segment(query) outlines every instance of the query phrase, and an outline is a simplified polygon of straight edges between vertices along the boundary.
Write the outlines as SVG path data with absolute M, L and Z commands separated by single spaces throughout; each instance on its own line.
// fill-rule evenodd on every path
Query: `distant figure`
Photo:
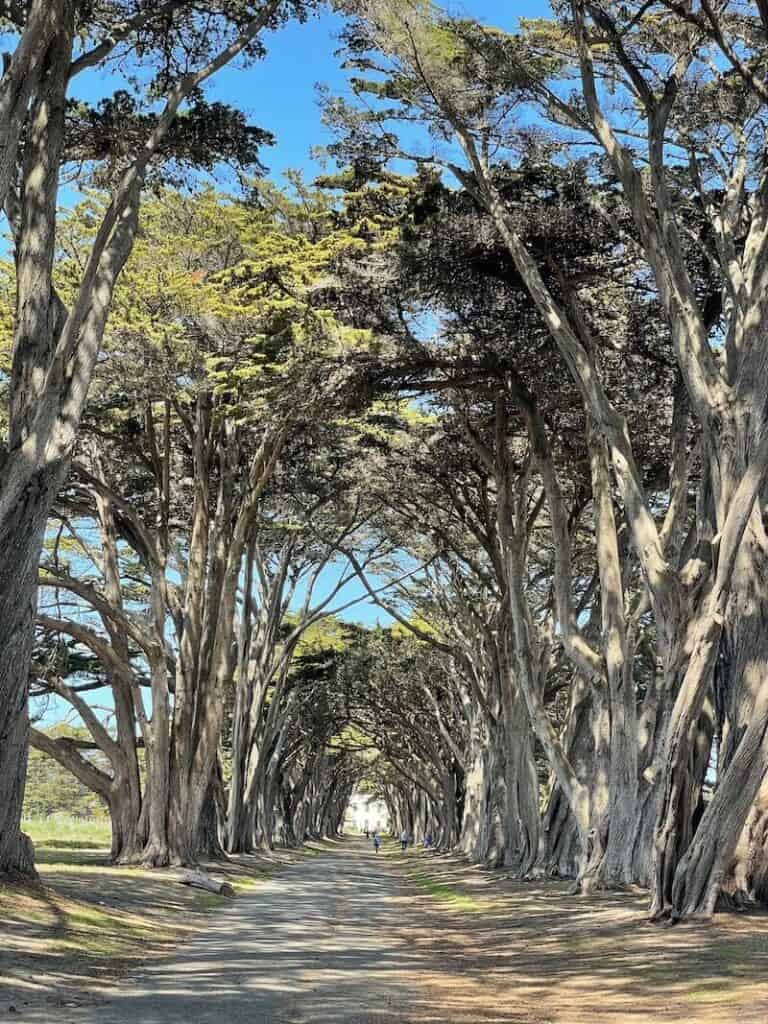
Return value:
M 374 852 L 377 854 L 380 846 L 380 839 L 377 833 L 375 831 L 373 834 L 373 844 Z
M 407 849 L 408 841 L 408 832 L 405 830 L 403 830 L 400 837 L 401 845 L 401 850 L 404 851 Z
M 431 833 L 426 833 L 424 841 L 424 845 L 425 849 L 431 849 L 433 845 L 433 841 L 432 838 Z
M 365 837 L 368 838 L 369 838 L 369 830 L 367 826 L 366 826 L 364 830 Z

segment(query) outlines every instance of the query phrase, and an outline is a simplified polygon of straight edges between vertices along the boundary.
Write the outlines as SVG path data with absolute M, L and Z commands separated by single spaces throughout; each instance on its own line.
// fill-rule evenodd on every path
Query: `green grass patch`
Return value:
M 316 841 L 311 840 L 289 851 L 293 854 L 303 857 L 310 857 L 319 855 L 326 851 L 321 848 L 310 844 Z
M 216 913 L 230 902 L 226 897 L 179 885 L 179 872 L 109 864 L 107 857 L 112 839 L 109 819 L 87 819 L 58 815 L 25 818 L 22 827 L 35 843 L 35 856 L 44 884 L 40 887 L 0 887 L 0 925 L 21 936 L 30 958 L 51 956 L 78 964 L 77 970 L 87 975 L 160 951 L 202 927 L 205 916 Z M 209 865 L 205 870 L 234 887 L 236 897 L 249 895 L 284 865 L 257 859 L 252 863 Z M 293 860 L 322 853 L 322 848 L 303 847 L 293 851 Z
M 168 941 L 174 936 L 175 930 L 165 924 L 94 907 L 86 904 L 79 904 L 67 908 L 64 921 L 63 933 L 55 944 L 56 952 L 70 953 L 103 959 L 119 958 L 136 953 L 139 948 L 145 948 L 147 943 Z
M 46 838 L 38 841 L 35 845 L 45 849 L 56 851 L 60 850 L 64 851 L 79 850 L 105 850 L 105 844 L 97 841 L 77 840 L 68 840 L 50 839 Z
M 196 891 L 194 895 L 195 905 L 195 909 L 204 912 L 213 912 L 227 902 L 227 898 L 219 894 L 202 891 Z
M 441 881 L 430 875 L 420 867 L 412 866 L 406 862 L 404 866 L 406 875 L 429 895 L 454 909 L 464 912 L 487 912 L 494 908 L 494 902 L 486 897 L 477 897 L 458 890 L 446 882 Z
M 31 887 L 0 887 L 0 918 L 8 935 L 24 934 L 28 957 L 55 957 L 84 963 L 90 960 L 102 964 L 106 961 L 127 961 L 146 954 L 147 950 L 164 946 L 181 935 L 184 926 L 156 916 L 148 917 L 121 909 L 97 905 L 84 898 L 72 898 L 45 886 Z
M 54 815 L 47 817 L 27 818 L 22 821 L 22 829 L 29 835 L 36 847 L 41 846 L 52 849 L 108 849 L 111 844 L 111 827 L 109 819 L 82 819 L 64 815 Z
M 152 923 L 135 916 L 130 917 L 111 911 L 85 904 L 81 904 L 66 913 L 66 927 L 73 931 L 117 932 L 129 938 L 142 939 L 150 939 L 155 937 L 159 927 L 157 923 Z
M 252 875 L 227 875 L 225 879 L 227 883 L 233 886 L 237 894 L 255 889 L 262 881 L 271 876 L 274 872 L 274 868 L 266 868 Z
M 105 866 L 108 862 L 108 850 L 102 847 L 89 849 L 78 847 L 54 847 L 46 845 L 35 845 L 35 862 L 37 866 L 49 871 L 66 870 L 70 868 L 86 869 L 100 865 Z

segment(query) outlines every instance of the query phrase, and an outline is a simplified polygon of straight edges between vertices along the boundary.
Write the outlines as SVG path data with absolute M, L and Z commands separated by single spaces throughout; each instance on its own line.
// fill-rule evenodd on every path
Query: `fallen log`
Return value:
M 218 881 L 201 872 L 187 872 L 178 880 L 183 884 L 192 887 L 202 889 L 209 892 L 230 898 L 235 897 L 235 891 L 231 884 L 224 881 Z

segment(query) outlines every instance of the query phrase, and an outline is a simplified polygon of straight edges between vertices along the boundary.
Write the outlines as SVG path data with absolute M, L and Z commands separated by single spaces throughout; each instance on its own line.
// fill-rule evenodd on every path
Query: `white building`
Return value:
M 348 831 L 360 833 L 366 830 L 387 831 L 389 822 L 387 809 L 384 802 L 365 793 L 354 792 L 350 799 L 345 818 L 345 827 Z

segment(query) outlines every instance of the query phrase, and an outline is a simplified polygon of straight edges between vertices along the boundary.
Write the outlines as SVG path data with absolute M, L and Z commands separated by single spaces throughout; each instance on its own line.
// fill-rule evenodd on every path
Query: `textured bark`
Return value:
M 503 698 L 504 718 L 504 750 L 505 758 L 504 773 L 503 836 L 503 865 L 519 877 L 525 877 L 530 873 L 538 856 L 540 839 L 539 785 L 533 753 L 533 739 L 526 707 L 521 695 L 515 691 L 505 693 Z
M 20 530 L 12 523 L 9 538 L 0 527 L 0 642 L 4 654 L 0 662 L 0 876 L 15 875 L 31 876 L 35 874 L 31 843 L 20 829 L 26 772 L 29 727 L 27 705 L 29 664 L 31 656 L 36 595 L 37 566 L 45 523 L 45 510 L 38 507 L 36 516 L 32 508 L 27 516 L 22 509 L 23 526 Z M 26 552 L 18 543 L 24 539 Z
M 30 3 L 22 39 L 0 82 L 0 199 L 7 208 L 16 243 L 17 307 L 12 361 L 8 451 L 2 456 L 0 498 L 0 619 L 0 639 L 4 653 L 0 677 L 0 871 L 30 870 L 29 849 L 18 830 L 26 762 L 26 703 L 37 571 L 47 514 L 66 474 L 103 335 L 115 284 L 130 252 L 137 227 L 139 197 L 145 174 L 185 99 L 226 63 L 238 56 L 276 12 L 277 0 L 244 26 L 238 37 L 198 70 L 184 76 L 170 91 L 153 131 L 121 178 L 96 234 L 71 309 L 65 310 L 52 285 L 59 177 L 63 153 L 66 94 L 71 70 L 75 4 L 70 0 Z M 167 791 L 167 773 L 159 757 L 148 800 L 149 860 L 160 863 L 167 859 L 163 801 Z M 10 182 L 18 166 L 17 149 L 24 130 L 24 147 L 19 194 L 10 203 Z M 154 736 L 163 745 L 159 721 Z
M 142 817 L 142 793 L 137 742 L 137 725 L 135 700 L 141 701 L 139 689 L 127 676 L 109 673 L 115 708 L 116 746 L 104 751 L 112 763 L 113 779 L 109 803 L 112 826 L 111 858 L 116 862 L 129 863 L 137 860 L 146 840 Z M 117 543 L 117 532 L 112 502 L 103 492 L 96 496 L 100 534 L 105 597 L 113 607 L 124 613 L 120 578 Z M 130 650 L 127 636 L 109 616 L 103 615 L 102 620 L 116 655 L 126 666 L 130 667 Z M 98 451 L 95 455 L 95 468 L 102 482 L 106 483 L 103 464 Z
M 415 40 L 405 60 L 452 127 L 468 168 L 448 165 L 475 200 L 485 208 L 582 395 L 585 406 L 607 446 L 630 537 L 647 586 L 655 624 L 664 695 L 657 708 L 666 746 L 646 769 L 655 777 L 647 783 L 632 768 L 632 707 L 618 662 L 608 668 L 612 707 L 611 731 L 617 755 L 611 769 L 611 809 L 618 818 L 612 844 L 608 815 L 606 874 L 622 882 L 635 873 L 626 850 L 646 846 L 646 808 L 658 807 L 654 912 L 679 914 L 672 882 L 690 841 L 696 810 L 690 778 L 702 713 L 723 636 L 739 633 L 752 615 L 729 604 L 737 618 L 726 623 L 729 587 L 745 524 L 764 474 L 766 351 L 764 333 L 768 299 L 768 173 L 745 187 L 748 149 L 744 148 L 720 197 L 702 187 L 697 171 L 698 154 L 690 152 L 694 180 L 717 242 L 722 282 L 730 304 L 724 361 L 686 256 L 688 226 L 676 205 L 676 193 L 666 157 L 676 101 L 690 98 L 687 79 L 694 63 L 694 47 L 681 47 L 660 92 L 655 74 L 635 59 L 626 41 L 633 30 L 618 27 L 608 9 L 576 0 L 569 6 L 581 77 L 581 102 L 572 106 L 542 88 L 541 99 L 583 125 L 604 150 L 620 185 L 667 319 L 679 371 L 704 439 L 703 476 L 714 496 L 715 514 L 710 523 L 699 517 L 686 564 L 679 566 L 673 529 L 660 531 L 633 450 L 625 418 L 608 397 L 592 354 L 599 350 L 580 321 L 548 285 L 495 184 L 489 161 L 488 125 L 455 103 L 451 88 L 433 74 L 434 62 L 422 61 Z M 525 669 L 532 631 L 521 603 L 515 618 L 519 678 L 537 735 L 574 810 L 584 842 L 591 831 L 588 803 L 550 729 L 535 691 L 534 673 Z M 592 49 L 593 43 L 609 50 L 628 101 L 637 103 L 648 149 L 639 159 L 602 108 Z M 739 762 L 747 788 L 755 794 L 761 775 L 760 721 L 737 729 L 731 763 Z M 745 725 L 760 697 L 748 671 L 740 673 L 726 697 L 732 719 Z M 570 656 L 582 659 L 586 678 L 596 675 L 562 606 L 557 622 Z M 720 842 L 712 808 L 701 843 Z M 743 78 L 763 100 L 766 88 L 742 65 Z M 644 809 L 632 830 L 632 807 Z M 759 559 L 749 569 L 765 579 Z M 699 864 L 718 861 L 702 850 Z M 675 888 L 680 895 L 691 888 L 686 883 Z M 756 516 L 753 535 L 763 533 Z M 518 559 L 514 573 L 524 570 L 523 559 Z M 712 36 L 722 49 L 722 33 Z M 635 852 L 635 865 L 646 855 Z M 716 29 L 719 16 L 709 12 Z M 685 896 L 686 914 L 693 907 Z
M 31 109 L 22 173 L 22 203 L 16 250 L 17 303 L 11 378 L 11 403 L 9 413 L 9 450 L 0 467 L 0 646 L 4 653 L 0 667 L 0 873 L 33 873 L 30 845 L 19 829 L 25 781 L 28 737 L 27 699 L 33 625 L 37 596 L 37 573 L 48 510 L 67 470 L 67 451 L 46 462 L 39 449 L 49 438 L 35 434 L 34 418 L 43 389 L 44 374 L 56 343 L 61 316 L 50 285 L 54 253 L 55 216 L 59 165 L 63 144 L 66 73 L 72 52 L 72 7 L 61 0 L 51 5 L 52 24 L 39 32 L 50 41 L 42 58 L 45 69 L 39 93 Z M 40 17 L 40 5 L 34 4 L 29 21 Z M 9 126 L 6 131 L 18 141 L 19 127 Z M 4 76 L 0 89 L 0 106 L 6 81 Z
M 29 669 L 33 639 L 33 626 L 37 600 L 37 567 L 41 552 L 49 504 L 65 472 L 64 466 L 39 473 L 19 489 L 18 500 L 9 508 L 0 500 L 0 645 L 4 653 L 0 663 L 0 874 L 34 874 L 30 842 L 20 831 L 20 826 L 26 771 L 29 723 L 27 705 Z
M 768 783 L 765 779 L 754 803 L 736 849 L 730 870 L 724 880 L 721 892 L 721 898 L 727 906 L 741 908 L 745 902 L 755 902 L 764 907 L 768 907 Z
M 212 597 L 215 601 L 219 559 L 209 559 L 210 544 L 220 544 L 222 523 L 222 500 L 219 496 L 219 510 L 212 524 L 210 512 L 210 478 L 217 456 L 220 462 L 220 479 L 222 488 L 227 477 L 228 466 L 220 451 L 222 436 L 213 425 L 213 402 L 210 394 L 203 390 L 197 397 L 194 417 L 190 426 L 195 481 L 181 632 L 175 679 L 172 730 L 171 770 L 174 782 L 165 798 L 172 803 L 171 811 L 174 821 L 174 832 L 179 839 L 185 811 L 182 805 L 184 777 L 191 758 L 194 744 L 195 712 L 199 691 L 204 685 L 208 665 L 205 655 L 212 645 L 206 630 L 206 612 Z M 196 840 L 189 834 L 182 842 L 190 856 Z M 193 832 L 203 825 L 195 823 Z
M 50 45 L 60 26 L 65 6 L 60 0 L 33 0 L 29 7 L 23 34 L 0 79 L 0 208 L 5 208 L 9 189 L 17 169 L 19 145 L 27 117 L 30 100 L 34 95 L 44 72 L 44 66 Z
M 554 776 L 542 820 L 541 839 L 536 863 L 531 875 L 563 878 L 576 878 L 581 862 L 581 842 L 578 827 L 565 794 Z M 577 679 L 572 687 L 566 729 L 563 741 L 568 760 L 578 777 L 587 785 L 591 776 L 595 753 L 593 691 L 585 681 Z
M 225 846 L 229 852 L 243 852 L 247 829 L 244 802 L 244 784 L 247 768 L 247 759 L 249 747 L 250 724 L 253 707 L 255 681 L 250 671 L 251 645 L 253 631 L 254 605 L 252 593 L 255 552 L 253 536 L 249 542 L 246 556 L 244 582 L 244 597 L 238 641 L 238 664 L 231 724 L 231 768 L 225 832 Z
M 731 598 L 734 569 L 752 554 L 751 535 L 763 529 L 754 501 L 762 486 L 768 460 L 768 435 L 763 434 L 743 472 L 729 470 L 721 455 L 716 460 L 718 479 L 713 489 L 718 524 L 722 522 L 716 571 L 692 626 L 685 672 L 670 720 L 666 750 L 665 788 L 656 834 L 656 870 L 652 916 L 670 915 L 673 919 L 711 915 L 720 885 L 766 771 L 766 753 L 763 740 L 768 723 L 768 693 L 760 663 L 737 684 L 752 689 L 752 715 L 733 752 L 730 764 L 700 824 L 699 831 L 693 843 L 688 774 L 696 732 L 695 725 L 712 681 Z M 734 833 L 726 838 L 723 827 L 726 821 Z
M 156 564 L 151 567 L 152 578 L 150 598 L 151 612 L 152 649 L 148 655 L 151 689 L 151 719 L 148 730 L 150 742 L 146 752 L 146 766 L 147 776 L 145 797 L 148 807 L 148 834 L 146 846 L 142 854 L 142 862 L 149 866 L 160 867 L 173 863 L 193 863 L 192 843 L 188 843 L 183 850 L 172 844 L 170 836 L 172 826 L 169 808 L 171 788 L 170 735 L 170 694 L 165 642 L 164 566 Z
M 673 880 L 670 917 L 674 920 L 711 916 L 716 906 L 722 884 L 732 866 L 738 842 L 764 776 L 768 749 L 768 730 L 765 717 L 765 702 L 756 708 L 757 718 L 744 734 L 738 750 L 699 822 L 694 836 L 679 863 Z
M 756 778 L 762 773 L 760 785 L 723 878 L 721 904 L 740 907 L 754 901 L 765 902 L 765 782 L 768 765 L 758 744 L 756 733 L 765 723 L 768 664 L 768 589 L 766 582 L 768 567 L 765 536 L 757 520 L 753 518 L 744 540 L 735 569 L 719 662 L 714 681 L 715 701 L 719 739 L 718 752 L 718 785 L 729 785 L 732 766 L 735 760 L 747 791 L 753 790 Z M 724 862 L 732 846 L 729 835 Z M 712 828 L 713 842 L 717 842 L 718 830 Z
M 535 878 L 540 876 L 566 879 L 575 879 L 578 873 L 581 860 L 581 845 L 579 831 L 567 800 L 558 784 L 554 783 L 542 821 L 542 840 L 536 863 L 530 875 Z
M 223 820 L 223 787 L 219 766 L 217 765 L 209 785 L 203 802 L 201 815 L 197 825 L 197 833 L 194 845 L 194 860 L 219 860 L 225 858 L 225 852 L 221 840 L 221 824 Z
M 492 796 L 489 757 L 489 725 L 481 708 L 476 705 L 473 709 L 469 737 L 468 766 L 465 777 L 465 791 L 464 812 L 457 846 L 471 860 L 476 863 L 486 862 L 491 848 L 492 806 Z
M 146 840 L 141 812 L 141 803 L 135 802 L 126 781 L 117 781 L 114 790 L 114 795 L 107 798 L 111 824 L 111 841 L 110 858 L 114 863 L 131 864 L 139 862 Z
M 605 847 L 602 861 L 596 869 L 596 879 L 599 884 L 614 886 L 628 885 L 635 881 L 633 866 L 633 840 L 637 823 L 638 757 L 638 736 L 635 692 L 629 651 L 621 564 L 611 490 L 608 449 L 594 422 L 588 428 L 597 558 L 600 582 L 602 634 L 602 652 L 606 668 L 609 735 L 606 823 Z M 593 816 L 602 812 L 595 809 L 593 800 Z
M 700 608 L 670 607 L 668 617 L 659 601 L 664 596 L 656 578 L 649 574 L 660 634 L 667 632 L 671 656 L 666 658 L 669 684 L 682 680 L 669 723 L 664 769 L 665 783 L 656 836 L 657 863 L 652 914 L 674 917 L 709 916 L 723 872 L 723 859 L 728 860 L 745 820 L 744 795 L 754 798 L 764 773 L 760 713 L 731 745 L 730 764 L 689 848 L 691 825 L 687 777 L 699 716 L 723 635 L 746 641 L 754 611 L 763 601 L 740 602 L 738 586 L 750 588 L 758 582 L 756 550 L 764 549 L 762 524 L 751 506 L 764 476 L 765 408 L 763 387 L 755 387 L 765 373 L 766 269 L 768 182 L 764 174 L 748 201 L 743 192 L 744 160 L 737 160 L 721 206 L 701 195 L 719 239 L 720 266 L 727 291 L 735 297 L 727 337 L 725 364 L 719 366 L 709 336 L 711 327 L 698 303 L 683 252 L 681 223 L 674 207 L 665 164 L 666 128 L 692 55 L 681 53 L 660 102 L 637 68 L 633 68 L 609 18 L 603 25 L 616 41 L 615 53 L 646 108 L 652 208 L 645 182 L 628 149 L 621 144 L 599 103 L 584 5 L 573 6 L 586 108 L 595 132 L 612 163 L 635 221 L 667 315 L 680 371 L 703 432 L 704 484 L 711 496 L 715 529 L 707 532 L 707 516 L 699 521 L 699 541 L 717 540 L 707 583 L 712 588 Z M 729 694 L 716 694 L 722 704 L 761 707 L 761 696 L 748 670 L 733 679 Z M 742 216 L 748 225 L 742 260 L 734 257 L 734 231 Z M 727 599 L 736 565 L 736 592 Z M 726 838 L 722 828 L 727 820 L 735 835 Z M 758 656 L 755 668 L 759 675 L 765 658 Z M 742 775 L 738 782 L 731 768 L 737 764 Z M 728 645 L 733 653 L 741 644 L 737 641 Z
M 499 536 L 504 557 L 506 576 L 506 591 L 514 639 L 515 678 L 529 715 L 532 729 L 540 743 L 558 783 L 569 802 L 580 836 L 583 860 L 582 869 L 586 868 L 586 862 L 592 818 L 589 789 L 578 778 L 544 706 L 544 681 L 539 647 L 536 636 L 536 630 L 526 596 L 524 582 L 526 578 L 526 519 L 523 513 L 514 514 L 507 417 L 506 396 L 502 393 L 496 399 L 496 419 L 495 470 L 499 495 L 497 513 Z M 558 514 L 559 502 L 552 500 L 550 510 L 553 519 Z M 571 618 L 569 614 L 560 616 L 566 628 Z

